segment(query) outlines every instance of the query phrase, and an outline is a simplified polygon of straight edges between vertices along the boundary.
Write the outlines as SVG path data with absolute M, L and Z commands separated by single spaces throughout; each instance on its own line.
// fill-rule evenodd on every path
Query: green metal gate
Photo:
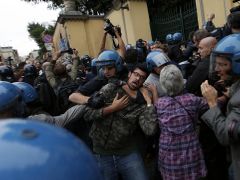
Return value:
M 181 32 L 186 40 L 187 39 L 190 32 L 195 30 L 198 26 L 196 7 L 195 0 L 186 0 L 182 3 L 166 10 L 162 10 L 161 7 L 156 7 L 156 4 L 149 3 L 152 1 L 148 1 L 148 8 L 150 20 L 150 24 L 153 40 L 157 39 L 155 38 L 160 38 L 161 40 L 165 40 L 166 35 L 170 33 Z

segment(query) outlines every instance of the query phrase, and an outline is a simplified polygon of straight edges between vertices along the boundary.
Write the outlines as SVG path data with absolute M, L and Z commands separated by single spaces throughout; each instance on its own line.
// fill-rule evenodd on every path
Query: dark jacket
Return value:
M 202 118 L 214 132 L 220 143 L 224 145 L 230 145 L 231 149 L 232 162 L 233 164 L 235 179 L 240 179 L 240 170 L 239 172 L 240 166 L 240 143 L 239 139 L 235 142 L 229 135 L 229 128 L 231 123 L 235 120 L 240 121 L 240 80 L 239 80 L 231 86 L 230 91 L 230 99 L 227 106 L 227 114 L 225 117 L 218 106 L 209 109 L 202 117 Z
M 186 84 L 186 88 L 189 93 L 192 93 L 198 96 L 201 96 L 201 93 L 200 86 L 204 81 L 208 79 L 209 71 L 210 57 L 208 57 L 206 58 L 201 60 L 198 64 L 195 70 L 194 70 L 192 74 L 188 79 Z
M 180 44 L 176 44 L 172 45 L 169 45 L 168 50 L 168 57 L 173 61 L 177 63 L 182 62 L 184 60 L 183 57 L 182 51 L 180 47 Z

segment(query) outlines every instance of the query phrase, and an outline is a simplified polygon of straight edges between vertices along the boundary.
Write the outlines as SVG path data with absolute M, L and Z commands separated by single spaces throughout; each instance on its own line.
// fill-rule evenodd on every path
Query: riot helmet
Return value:
M 13 71 L 11 67 L 6 65 L 2 65 L 1 67 L 0 65 L 0 80 L 3 81 L 14 82 L 14 75 Z
M 103 51 L 98 57 L 98 60 L 96 62 L 97 67 L 100 68 L 104 66 L 109 66 L 113 65 L 116 69 L 118 73 L 119 72 L 123 69 L 123 62 L 121 57 L 120 56 L 116 51 L 112 50 L 107 50 Z
M 16 86 L 22 91 L 23 95 L 23 99 L 26 104 L 33 102 L 37 100 L 38 100 L 38 95 L 36 89 L 34 89 L 34 87 L 27 83 L 23 82 L 14 82 L 13 84 Z
M 137 56 L 137 61 L 141 63 L 144 62 L 145 59 L 147 55 L 148 51 L 147 47 L 147 43 L 146 41 L 142 39 L 138 39 L 136 42 Z
M 230 66 L 229 71 L 229 75 L 232 76 L 240 76 L 240 34 L 232 34 L 228 36 L 227 36 L 218 42 L 216 46 L 212 52 L 210 62 L 210 79 L 217 74 L 220 76 L 222 74 L 218 73 L 222 70 L 224 70 L 223 67 L 227 65 Z
M 34 85 L 34 82 L 38 75 L 38 74 L 37 70 L 35 66 L 31 64 L 28 64 L 24 66 L 24 76 L 23 81 L 32 85 Z
M 182 41 L 183 38 L 182 33 L 177 32 L 173 34 L 173 41 L 174 43 L 178 43 Z
M 152 72 L 154 67 L 159 67 L 163 65 L 165 65 L 170 62 L 170 60 L 168 56 L 164 53 L 156 50 L 157 51 L 153 51 L 149 53 L 146 59 L 147 67 L 150 72 Z
M 101 180 L 102 178 L 96 161 L 90 151 L 82 141 L 66 130 L 58 127 L 51 126 L 46 123 L 38 122 L 33 120 L 15 119 L 5 119 L 0 122 L 0 129 L 1 133 L 0 142 L 1 148 L 0 152 L 2 157 L 0 164 L 0 168 L 1 178 L 6 180 L 15 179 L 23 180 L 32 179 L 46 180 L 55 179 L 62 180 L 67 179 L 76 180 L 80 179 L 93 180 Z
M 145 41 L 142 39 L 138 39 L 136 42 L 136 47 L 139 48 L 145 48 Z
M 14 85 L 8 82 L 4 81 L 0 81 L 0 114 L 8 111 L 12 113 L 9 114 L 10 117 L 22 117 L 24 114 L 25 106 L 22 100 L 22 93 L 20 89 Z M 0 117 L 1 119 L 1 114 Z
M 156 42 L 152 41 L 154 40 L 149 40 L 147 43 L 149 47 L 154 45 Z
M 172 44 L 173 42 L 173 35 L 171 34 L 167 34 L 165 39 L 166 39 L 167 44 Z
M 29 76 L 36 77 L 38 76 L 37 70 L 35 66 L 31 64 L 26 64 L 24 67 L 24 75 L 25 77 Z

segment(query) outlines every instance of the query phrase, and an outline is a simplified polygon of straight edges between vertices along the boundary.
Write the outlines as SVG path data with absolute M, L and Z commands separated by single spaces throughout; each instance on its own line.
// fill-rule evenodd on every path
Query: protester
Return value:
M 164 180 L 183 179 L 198 179 L 202 177 L 205 177 L 207 172 L 201 147 L 198 138 L 196 128 L 196 120 L 195 118 L 198 113 L 207 109 L 207 103 L 201 98 L 188 93 L 184 93 L 184 84 L 183 77 L 180 70 L 174 65 L 168 65 L 163 68 L 160 74 L 160 84 L 166 94 L 166 96 L 159 98 L 156 104 L 159 125 L 160 129 L 159 146 L 159 169 Z
M 152 99 L 150 98 L 147 90 L 142 88 L 144 82 L 148 75 L 146 67 L 143 65 L 137 65 L 129 74 L 127 83 L 121 85 L 110 83 L 103 87 L 100 91 L 104 99 L 105 105 L 103 108 L 97 109 L 87 108 L 84 118 L 89 121 L 93 121 L 93 124 L 90 133 L 93 143 L 93 152 L 94 152 L 105 179 L 110 179 L 114 180 L 117 179 L 119 173 L 123 179 L 139 180 L 148 179 L 140 153 L 141 148 L 144 144 L 144 138 L 142 131 L 147 135 L 153 135 L 157 129 L 155 109 L 152 103 Z

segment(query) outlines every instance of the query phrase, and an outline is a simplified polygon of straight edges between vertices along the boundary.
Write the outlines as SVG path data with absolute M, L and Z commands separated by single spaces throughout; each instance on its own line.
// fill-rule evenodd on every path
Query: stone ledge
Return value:
M 95 19 L 103 19 L 104 17 L 104 15 L 89 15 L 83 14 L 79 11 L 70 11 L 66 12 L 62 12 L 60 13 L 58 18 L 57 21 L 58 22 L 61 24 L 65 24 L 63 23 L 67 20 L 80 20 Z

